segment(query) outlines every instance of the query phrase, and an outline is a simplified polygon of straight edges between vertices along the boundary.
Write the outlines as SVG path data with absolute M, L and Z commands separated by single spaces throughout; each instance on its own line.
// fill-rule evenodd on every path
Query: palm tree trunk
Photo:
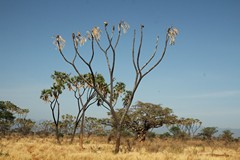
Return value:
M 75 138 L 77 128 L 80 121 L 80 118 L 82 117 L 79 117 L 80 113 L 81 112 L 79 112 L 76 119 L 74 128 L 72 136 L 70 142 L 70 144 L 72 144 L 74 140 L 74 136 Z
M 76 134 L 77 124 L 74 126 L 74 129 L 71 137 L 70 144 L 72 144 L 74 140 L 75 134 Z
M 59 129 L 57 123 L 56 125 L 56 135 L 57 143 L 60 144 L 61 144 L 60 139 Z
M 121 135 L 121 130 L 118 128 L 116 131 L 116 140 L 115 149 L 114 153 L 116 154 L 119 153 L 120 149 Z
M 80 137 L 79 144 L 81 149 L 84 149 L 83 144 L 84 128 L 84 124 L 85 116 L 85 110 L 83 110 L 82 117 L 82 119 L 80 129 Z

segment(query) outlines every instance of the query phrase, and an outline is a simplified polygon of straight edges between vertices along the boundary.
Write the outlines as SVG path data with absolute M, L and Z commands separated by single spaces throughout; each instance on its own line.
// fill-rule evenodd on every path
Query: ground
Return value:
M 240 142 L 229 143 L 216 141 L 208 142 L 197 140 L 174 140 L 172 139 L 164 140 L 157 138 L 149 139 L 145 142 L 134 142 L 132 138 L 127 139 L 127 138 L 122 139 L 121 150 L 119 154 L 113 154 L 114 143 L 107 143 L 107 137 L 95 137 L 85 138 L 84 143 L 85 150 L 81 150 L 78 144 L 78 139 L 77 137 L 73 144 L 69 144 L 68 138 L 66 137 L 62 139 L 62 144 L 60 145 L 56 143 L 54 137 L 49 137 L 29 136 L 25 137 L 13 136 L 8 136 L 0 138 L 0 160 L 69 160 L 67 159 L 76 160 L 125 160 L 195 160 L 240 160 Z

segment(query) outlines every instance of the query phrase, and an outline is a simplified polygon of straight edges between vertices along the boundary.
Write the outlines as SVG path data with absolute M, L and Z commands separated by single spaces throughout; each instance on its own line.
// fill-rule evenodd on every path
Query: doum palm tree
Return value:
M 116 134 L 115 136 L 116 138 L 115 153 L 118 153 L 120 148 L 121 133 L 123 129 L 123 124 L 129 109 L 132 103 L 135 94 L 143 78 L 147 75 L 161 63 L 165 55 L 169 43 L 172 46 L 175 42 L 175 38 L 178 34 L 178 30 L 172 27 L 168 28 L 165 39 L 163 50 L 161 54 L 157 56 L 158 47 L 159 43 L 159 37 L 157 37 L 155 48 L 153 52 L 143 65 L 140 64 L 140 57 L 142 49 L 143 35 L 143 25 L 140 26 L 140 36 L 139 45 L 136 50 L 135 42 L 136 40 L 136 30 L 134 30 L 132 45 L 132 54 L 129 56 L 132 57 L 132 62 L 135 73 L 135 78 L 133 81 L 133 85 L 131 90 L 125 90 L 125 83 L 117 82 L 115 78 L 116 57 L 117 53 L 117 47 L 120 41 L 121 36 L 126 33 L 130 26 L 125 21 L 121 21 L 117 26 L 118 27 L 112 26 L 109 33 L 108 23 L 104 21 L 104 26 L 106 41 L 100 41 L 102 31 L 101 31 L 99 27 L 95 27 L 90 31 L 88 31 L 86 36 L 81 35 L 79 31 L 77 35 L 72 32 L 72 37 L 74 49 L 73 59 L 69 60 L 62 51 L 66 41 L 59 35 L 56 36 L 55 43 L 58 48 L 58 50 L 64 61 L 71 65 L 77 74 L 82 77 L 84 81 L 92 87 L 97 94 L 101 103 L 100 104 L 107 109 L 110 113 L 113 119 L 113 126 Z M 109 80 L 107 83 L 107 88 L 108 88 L 106 92 L 102 92 L 101 88 L 97 84 L 97 80 L 96 73 L 95 69 L 100 69 L 93 67 L 93 59 L 94 61 L 96 47 L 94 46 L 98 46 L 98 51 L 101 51 L 106 61 Z M 75 63 L 77 58 L 87 67 L 91 75 L 91 83 L 84 77 L 82 76 L 81 72 Z M 87 58 L 79 51 L 79 45 L 81 46 L 85 43 L 88 38 L 91 44 L 90 52 Z M 119 117 L 117 114 L 116 105 L 118 101 L 119 97 L 122 98 L 123 104 L 121 104 L 123 110 L 123 114 Z M 114 35 L 117 30 L 117 37 L 114 42 Z M 102 46 L 102 42 L 106 43 L 105 47 Z

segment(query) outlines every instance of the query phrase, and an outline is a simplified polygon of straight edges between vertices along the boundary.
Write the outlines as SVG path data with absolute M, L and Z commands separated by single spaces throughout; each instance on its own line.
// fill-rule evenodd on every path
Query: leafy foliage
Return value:
M 10 127 L 14 128 L 12 130 L 16 132 L 18 132 L 25 135 L 30 133 L 31 130 L 35 123 L 30 119 L 26 119 L 27 115 L 29 112 L 29 110 L 27 109 L 23 109 L 8 101 L 0 101 L 0 132 L 4 134 L 12 128 Z
M 44 120 L 46 121 L 42 121 L 39 125 L 38 123 L 37 127 L 36 131 L 37 129 L 37 134 L 41 135 L 45 135 L 46 136 L 52 133 L 54 133 L 55 129 L 55 127 L 54 129 L 55 125 L 53 121 L 49 120 Z
M 6 132 L 10 130 L 10 128 L 14 122 L 15 117 L 13 113 L 12 112 L 12 108 L 15 108 L 16 106 L 10 102 L 8 101 L 0 101 L 0 133 L 2 134 L 6 134 Z
M 163 125 L 176 123 L 175 122 L 176 120 L 176 116 L 171 112 L 173 111 L 169 108 L 164 108 L 160 106 L 162 105 L 157 105 L 150 103 L 144 103 L 139 101 L 138 103 L 131 108 L 127 117 L 125 121 L 126 127 L 128 127 L 131 131 L 135 133 L 137 137 L 135 138 L 140 138 L 140 140 L 144 142 L 147 131 L 154 128 L 158 128 L 163 126 Z
M 219 138 L 222 140 L 224 140 L 226 142 L 232 142 L 234 140 L 233 133 L 229 130 L 224 130 L 220 136 Z
M 74 127 L 75 125 L 76 117 L 72 116 L 73 115 L 65 114 L 67 115 L 62 115 L 62 119 L 60 125 L 62 135 L 63 134 L 69 135 L 73 134 Z
M 84 130 L 86 131 L 88 137 L 92 135 L 92 134 L 95 135 L 106 135 L 106 127 L 105 129 L 106 125 L 102 122 L 104 121 L 103 119 L 99 119 L 92 117 L 86 117 L 84 126 Z
M 218 132 L 217 127 L 206 127 L 204 128 L 203 128 L 199 134 L 199 136 L 203 138 L 205 140 L 212 140 L 213 139 L 213 135 Z
M 178 139 L 184 139 L 188 137 L 189 136 L 185 133 L 187 132 L 182 131 L 179 127 L 175 126 L 172 126 L 169 130 L 169 131 L 172 135 L 173 138 Z

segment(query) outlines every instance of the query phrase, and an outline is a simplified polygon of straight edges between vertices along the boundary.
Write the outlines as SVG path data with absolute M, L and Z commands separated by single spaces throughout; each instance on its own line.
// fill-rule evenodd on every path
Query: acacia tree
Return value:
M 158 44 L 159 37 L 157 37 L 155 49 L 153 53 L 147 61 L 142 65 L 140 63 L 140 58 L 142 46 L 143 38 L 143 30 L 144 26 L 141 24 L 140 31 L 140 40 L 139 45 L 137 51 L 135 51 L 136 31 L 135 29 L 134 31 L 132 47 L 132 62 L 134 67 L 135 73 L 135 77 L 134 84 L 131 90 L 126 91 L 124 86 L 122 84 L 119 91 L 117 86 L 118 84 L 115 78 L 115 70 L 117 49 L 122 33 L 126 33 L 130 27 L 127 22 L 121 21 L 117 27 L 117 37 L 115 42 L 113 38 L 116 30 L 114 25 L 111 29 L 111 33 L 109 33 L 108 27 L 108 23 L 104 21 L 104 27 L 107 45 L 104 48 L 100 42 L 101 32 L 100 27 L 94 27 L 91 32 L 87 32 L 87 36 L 82 36 L 79 31 L 76 36 L 73 32 L 72 37 L 75 52 L 72 59 L 67 59 L 63 52 L 63 48 L 66 41 L 59 35 L 56 36 L 55 43 L 57 47 L 59 52 L 63 58 L 68 64 L 72 66 L 78 75 L 83 78 L 85 82 L 89 84 L 95 90 L 102 102 L 102 105 L 109 110 L 113 118 L 113 126 L 116 131 L 116 138 L 115 153 L 118 153 L 119 151 L 121 136 L 121 132 L 124 122 L 125 118 L 132 103 L 135 94 L 143 78 L 151 72 L 155 68 L 161 63 L 165 55 L 169 42 L 169 40 L 171 45 L 175 43 L 175 38 L 178 34 L 178 30 L 172 27 L 168 28 L 165 39 L 164 47 L 162 52 L 158 58 L 157 56 Z M 96 81 L 96 77 L 94 68 L 92 64 L 94 59 L 96 46 L 100 49 L 104 56 L 106 60 L 109 75 L 109 79 L 108 86 L 109 93 L 104 94 L 97 85 Z M 81 71 L 79 69 L 74 63 L 78 57 L 86 66 L 91 74 L 92 84 L 81 75 Z M 90 58 L 88 60 L 79 50 L 79 44 L 82 45 L 86 42 L 87 38 L 90 40 L 91 44 Z M 120 106 L 123 106 L 124 111 L 121 117 L 118 117 L 116 113 L 117 111 L 115 106 L 118 99 L 121 94 L 124 94 L 123 101 L 124 103 Z
M 204 127 L 198 135 L 204 139 L 205 140 L 212 140 L 214 135 L 214 134 L 218 132 L 217 127 L 205 127 L 205 129 Z
M 66 115 L 62 115 L 61 118 L 61 126 L 60 124 L 61 131 L 63 134 L 72 135 L 73 133 L 74 128 L 75 124 L 76 117 L 68 114 L 64 114 Z
M 59 130 L 60 126 L 60 104 L 58 100 L 60 95 L 62 94 L 63 89 L 65 89 L 65 85 L 66 81 L 65 81 L 68 76 L 66 73 L 56 72 L 56 70 L 52 76 L 51 76 L 54 81 L 53 85 L 50 89 L 46 89 L 42 90 L 40 98 L 44 101 L 50 103 L 50 107 L 53 119 L 55 126 L 55 131 L 57 142 L 58 143 L 60 144 L 60 134 Z
M 35 123 L 30 119 L 26 119 L 28 112 L 29 114 L 29 109 L 23 109 L 14 104 L 9 101 L 0 101 L 0 133 L 1 131 L 4 135 L 5 133 L 5 132 L 9 131 L 11 127 L 13 128 L 12 131 L 16 131 L 22 134 L 28 134 L 34 125 Z
M 18 127 L 15 130 L 23 134 L 24 135 L 29 134 L 31 130 L 35 123 L 36 122 L 34 122 L 30 119 L 28 119 L 26 118 L 28 113 L 29 113 L 29 109 L 25 109 L 17 108 L 15 111 L 16 116 L 17 114 L 14 124 L 15 122 L 15 127 Z
M 16 106 L 12 103 L 8 101 L 0 101 L 0 134 L 1 134 L 5 135 L 10 129 L 10 128 L 14 122 L 15 117 L 13 113 L 12 112 L 12 108 Z
M 99 119 L 94 117 L 86 117 L 84 125 L 84 130 L 86 131 L 87 135 L 87 137 L 89 137 L 93 134 L 94 135 L 102 135 L 106 134 L 106 128 L 105 130 L 106 125 L 103 123 L 103 119 Z
M 232 142 L 234 139 L 233 135 L 235 134 L 233 133 L 229 130 L 224 130 L 220 136 L 219 137 L 220 139 L 225 141 L 227 143 Z
M 171 112 L 173 111 L 169 108 L 164 108 L 159 105 L 154 104 L 150 103 L 145 103 L 138 101 L 136 105 L 135 105 L 131 108 L 129 113 L 127 116 L 125 123 L 126 123 L 126 127 L 128 128 L 135 133 L 136 137 L 136 139 L 138 139 L 141 141 L 145 141 L 146 135 L 147 133 L 150 129 L 162 127 L 163 125 L 172 124 L 176 122 L 176 116 Z
M 190 136 L 194 137 L 196 132 L 198 131 L 202 124 L 202 123 L 199 119 L 189 118 L 182 118 L 177 121 L 177 126 L 184 132 L 188 134 L 188 136 Z
M 37 134 L 41 134 L 40 135 L 42 134 L 46 136 L 52 133 L 54 133 L 54 127 L 55 125 L 53 124 L 55 123 L 50 120 L 46 120 L 44 121 L 43 121 L 39 124 L 36 126 Z

